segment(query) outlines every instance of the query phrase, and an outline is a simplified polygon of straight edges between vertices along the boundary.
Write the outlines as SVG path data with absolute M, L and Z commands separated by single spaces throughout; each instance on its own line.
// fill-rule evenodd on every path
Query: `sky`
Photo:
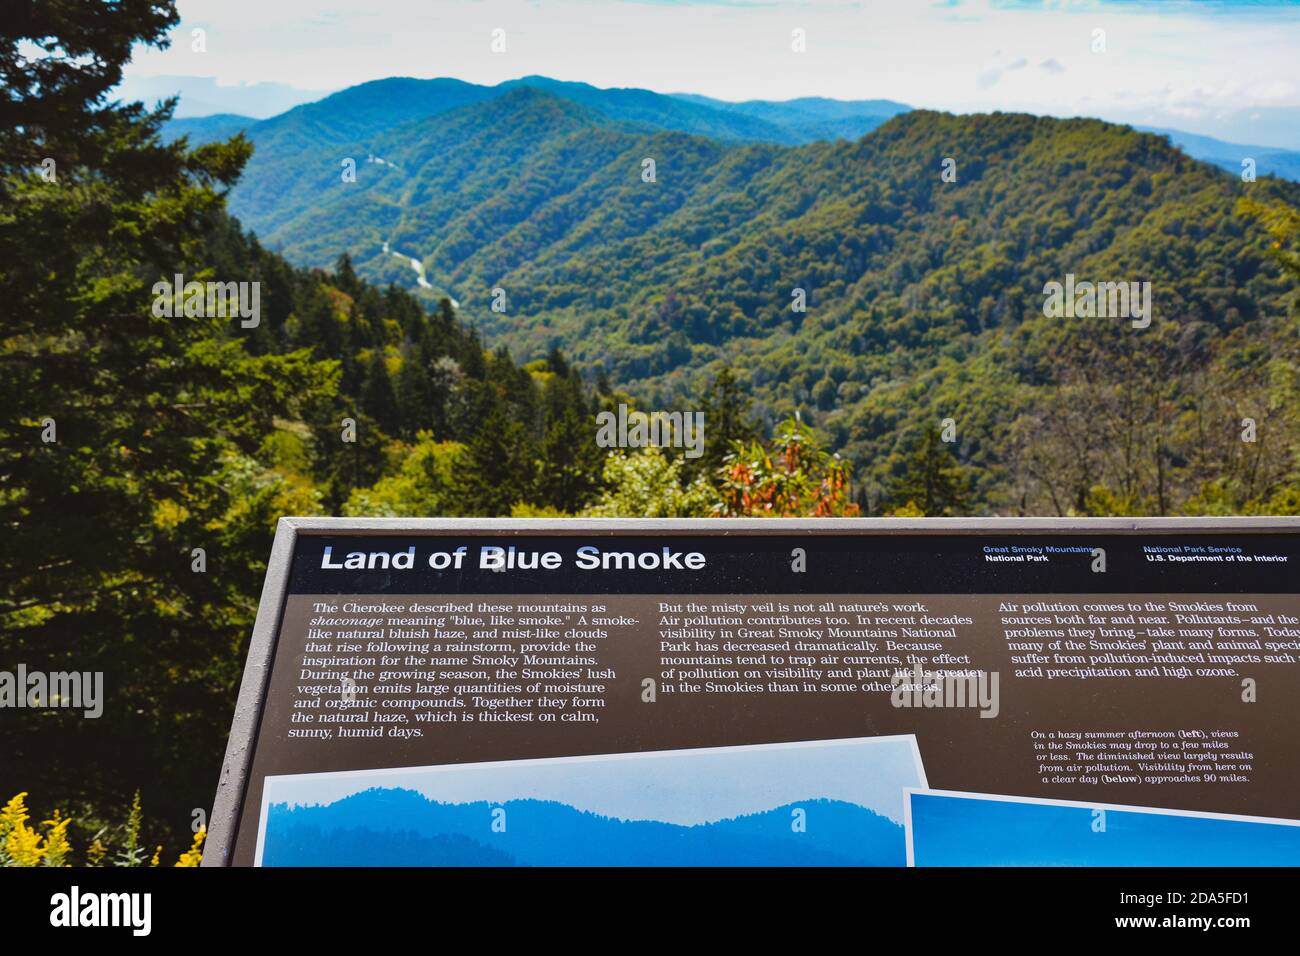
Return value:
M 212 92 L 190 115 L 221 109 L 224 86 L 228 103 L 251 115 L 273 115 L 300 89 L 299 100 L 386 76 L 453 77 L 485 85 L 534 74 L 600 85 L 698 93 L 724 99 L 788 99 L 809 94 L 845 99 L 889 98 L 915 106 L 962 112 L 1005 110 L 1064 116 L 1088 115 L 1145 125 L 1166 126 L 1235 141 L 1300 148 L 1300 0 L 816 0 L 356 0 L 178 0 L 182 20 L 167 51 L 140 49 L 129 68 L 127 89 L 146 89 L 149 77 L 213 77 Z M 492 51 L 494 29 L 504 31 L 504 51 Z M 193 49 L 194 29 L 205 30 L 203 52 Z M 795 52 L 795 30 L 804 31 L 805 50 Z M 229 87 L 252 83 L 280 84 L 239 91 Z

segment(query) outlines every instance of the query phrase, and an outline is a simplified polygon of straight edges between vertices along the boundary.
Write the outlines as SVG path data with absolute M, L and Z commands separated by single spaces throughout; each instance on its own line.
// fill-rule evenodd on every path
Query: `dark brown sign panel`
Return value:
M 1300 863 L 1300 600 L 1296 519 L 1122 520 L 571 521 L 567 522 L 297 519 L 281 523 L 214 811 L 208 865 L 1263 865 Z

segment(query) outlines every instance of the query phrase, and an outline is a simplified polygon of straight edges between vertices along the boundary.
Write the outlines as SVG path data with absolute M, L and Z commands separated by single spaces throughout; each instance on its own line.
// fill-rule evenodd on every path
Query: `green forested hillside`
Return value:
M 484 332 L 525 356 L 562 346 L 588 374 L 598 369 L 651 405 L 673 408 L 691 400 L 723 365 L 733 368 L 767 422 L 797 411 L 829 432 L 834 446 L 856 460 L 870 500 L 881 500 L 925 428 L 952 417 L 979 508 L 1002 510 L 1061 510 L 1063 492 L 1023 478 L 1028 467 L 1018 435 L 1034 432 L 1047 400 L 1089 348 L 1109 347 L 1104 366 L 1170 349 L 1178 368 L 1201 374 L 1247 339 L 1266 343 L 1275 356 L 1289 348 L 1286 290 L 1257 217 L 1238 209 L 1242 198 L 1300 204 L 1300 186 L 1270 179 L 1248 184 L 1186 157 L 1163 138 L 1092 120 L 1060 120 L 1013 114 L 958 116 L 918 111 L 897 116 L 860 140 L 790 147 L 735 143 L 618 122 L 566 98 L 526 88 L 375 135 L 368 148 L 388 163 L 362 165 L 355 183 L 342 182 L 332 156 L 295 168 L 291 182 L 247 180 L 233 194 L 232 207 L 295 262 L 324 262 L 349 249 L 362 275 L 410 285 L 415 273 L 393 251 L 422 260 L 430 299 L 448 293 Z M 1156 321 L 1145 331 L 1114 321 L 1046 319 L 1042 313 L 1044 283 L 1065 278 L 1151 282 Z M 1214 475 L 1179 471 L 1177 491 L 1153 486 L 1152 468 L 1170 480 L 1163 455 L 1181 463 L 1191 452 L 1146 450 L 1142 457 L 1162 465 L 1088 466 L 1088 483 L 1125 486 L 1126 508 L 1159 510 L 1192 497 Z M 1181 380 L 1169 383 L 1183 405 L 1199 391 Z M 956 182 L 939 177 L 944 157 L 956 160 Z M 791 309 L 794 289 L 806 293 L 806 313 Z M 506 312 L 492 311 L 493 289 L 504 290 Z M 655 160 L 655 182 L 642 179 L 646 158 Z M 1068 507 L 1085 508 L 1076 487 Z
M 465 107 L 533 90 L 557 95 L 588 110 L 593 120 L 628 124 L 647 129 L 669 129 L 709 136 L 724 141 L 799 143 L 829 135 L 864 132 L 885 118 L 874 114 L 865 123 L 853 110 L 847 115 L 832 101 L 810 101 L 798 104 L 729 104 L 686 97 L 672 97 L 635 89 L 599 89 L 588 84 L 558 81 L 543 77 L 526 77 L 489 87 L 448 78 L 420 79 L 401 77 L 363 83 L 262 121 L 230 116 L 188 118 L 169 121 L 163 129 L 167 138 L 187 137 L 192 145 L 206 144 L 245 131 L 258 147 L 248 167 L 241 192 L 247 203 L 242 211 L 270 215 L 279 209 L 279 191 L 298 185 L 298 173 L 319 184 L 321 149 L 330 150 L 331 168 L 337 175 L 340 159 L 349 155 L 359 163 L 385 147 L 375 139 L 383 133 Z M 753 115 L 764 107 L 771 108 L 769 116 Z M 869 103 L 863 109 L 874 110 L 881 108 Z

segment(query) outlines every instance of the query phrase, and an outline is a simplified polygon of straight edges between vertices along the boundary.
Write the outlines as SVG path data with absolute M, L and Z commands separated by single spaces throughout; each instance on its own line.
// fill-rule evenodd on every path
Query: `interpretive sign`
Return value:
M 1300 519 L 932 519 L 589 521 L 284 519 L 277 535 L 218 792 L 204 865 L 1263 865 L 1300 863 L 1300 602 Z

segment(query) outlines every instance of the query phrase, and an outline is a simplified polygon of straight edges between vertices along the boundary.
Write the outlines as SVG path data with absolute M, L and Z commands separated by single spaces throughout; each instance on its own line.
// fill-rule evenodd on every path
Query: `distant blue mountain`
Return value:
M 1271 147 L 1231 143 L 1209 137 L 1165 128 L 1137 127 L 1143 131 L 1165 136 L 1175 145 L 1194 158 L 1216 165 L 1236 175 L 1240 175 L 1242 171 L 1242 159 L 1249 157 L 1256 161 L 1256 176 L 1274 175 L 1284 179 L 1300 182 L 1300 152 Z
M 728 142 L 795 144 L 862 137 L 894 116 L 911 111 L 909 105 L 891 100 L 835 100 L 813 95 L 791 100 L 746 100 L 739 104 L 683 92 L 668 94 L 634 88 L 604 88 L 546 77 L 523 77 L 488 87 L 449 78 L 423 79 L 392 77 L 353 86 L 263 121 L 227 113 L 210 116 L 176 118 L 163 128 L 166 139 L 187 136 L 196 146 L 246 130 L 261 152 L 278 155 L 360 141 L 403 125 L 501 96 L 521 87 L 544 91 L 582 105 L 613 121 L 655 129 L 697 134 Z M 1240 174 L 1244 155 L 1254 157 L 1259 176 L 1276 176 L 1300 182 L 1300 153 L 1263 146 L 1251 146 L 1153 126 L 1137 126 L 1140 131 L 1164 135 L 1189 156 Z
M 488 87 L 449 78 L 427 79 L 396 77 L 363 83 L 261 121 L 249 119 L 241 125 L 263 152 L 295 153 L 301 150 L 364 140 L 379 133 L 470 105 L 496 99 L 521 88 L 543 91 L 578 104 L 611 121 L 633 124 L 646 128 L 703 135 L 726 142 L 760 142 L 793 145 L 824 139 L 856 139 L 892 116 L 910 110 L 909 106 L 884 100 L 842 101 L 820 98 L 804 98 L 783 102 L 753 101 L 734 103 L 686 94 L 668 95 L 638 88 L 600 88 L 584 83 L 557 80 L 541 76 L 529 76 Z M 188 117 L 170 120 L 163 132 L 169 140 L 186 134 L 195 145 L 235 133 L 229 123 L 213 124 L 202 118 Z
M 645 128 L 703 135 L 720 141 L 796 145 L 820 141 L 857 140 L 895 116 L 912 111 L 912 106 L 889 100 L 840 100 L 808 96 L 784 101 L 758 100 L 731 102 L 689 93 L 664 94 L 642 89 L 603 89 L 584 83 L 557 80 L 541 76 L 528 76 L 487 87 L 449 78 L 423 79 L 396 77 L 362 83 L 264 120 L 229 114 L 172 119 L 164 128 L 165 139 L 187 136 L 195 146 L 245 131 L 258 148 L 248 175 L 263 175 L 263 164 L 282 165 L 321 147 L 359 144 L 382 133 L 465 107 L 497 99 L 521 88 L 539 90 L 583 106 L 608 121 Z M 1137 126 L 1142 131 L 1164 135 L 1188 155 L 1239 175 L 1243 156 L 1255 157 L 1258 173 L 1300 182 L 1300 153 L 1278 148 L 1238 144 L 1176 130 Z
M 904 828 L 864 807 L 842 801 L 811 799 L 729 819 L 690 826 L 647 820 L 626 821 L 580 810 L 563 803 L 530 799 L 491 803 L 444 804 L 411 790 L 374 788 L 323 806 L 272 805 L 268 812 L 263 861 L 268 866 L 325 865 L 383 866 L 387 865 L 680 866 L 904 866 Z M 504 809 L 505 832 L 491 832 L 495 808 Z M 793 831 L 794 809 L 804 810 L 805 832 Z
M 839 139 L 856 140 L 894 116 L 911 111 L 912 107 L 891 100 L 865 100 L 845 101 L 820 97 L 806 97 L 783 101 L 754 100 L 739 102 L 730 102 L 692 94 L 671 94 L 674 98 L 722 112 L 745 116 L 774 126 L 785 134 L 785 139 L 769 138 L 771 142 L 789 141 L 799 143 Z
M 265 865 L 320 867 L 347 865 L 356 866 L 415 867 L 452 866 L 514 866 L 518 863 L 507 854 L 474 840 L 458 835 L 425 836 L 409 831 L 360 828 L 323 830 L 317 826 L 289 821 L 277 835 L 277 859 L 272 861 L 268 858 Z
M 212 142 L 228 139 L 239 133 L 249 129 L 260 121 L 251 117 L 235 114 L 219 113 L 201 117 L 189 117 L 170 120 L 163 128 L 164 137 L 170 140 L 183 135 L 188 137 L 191 145 L 197 146 Z

